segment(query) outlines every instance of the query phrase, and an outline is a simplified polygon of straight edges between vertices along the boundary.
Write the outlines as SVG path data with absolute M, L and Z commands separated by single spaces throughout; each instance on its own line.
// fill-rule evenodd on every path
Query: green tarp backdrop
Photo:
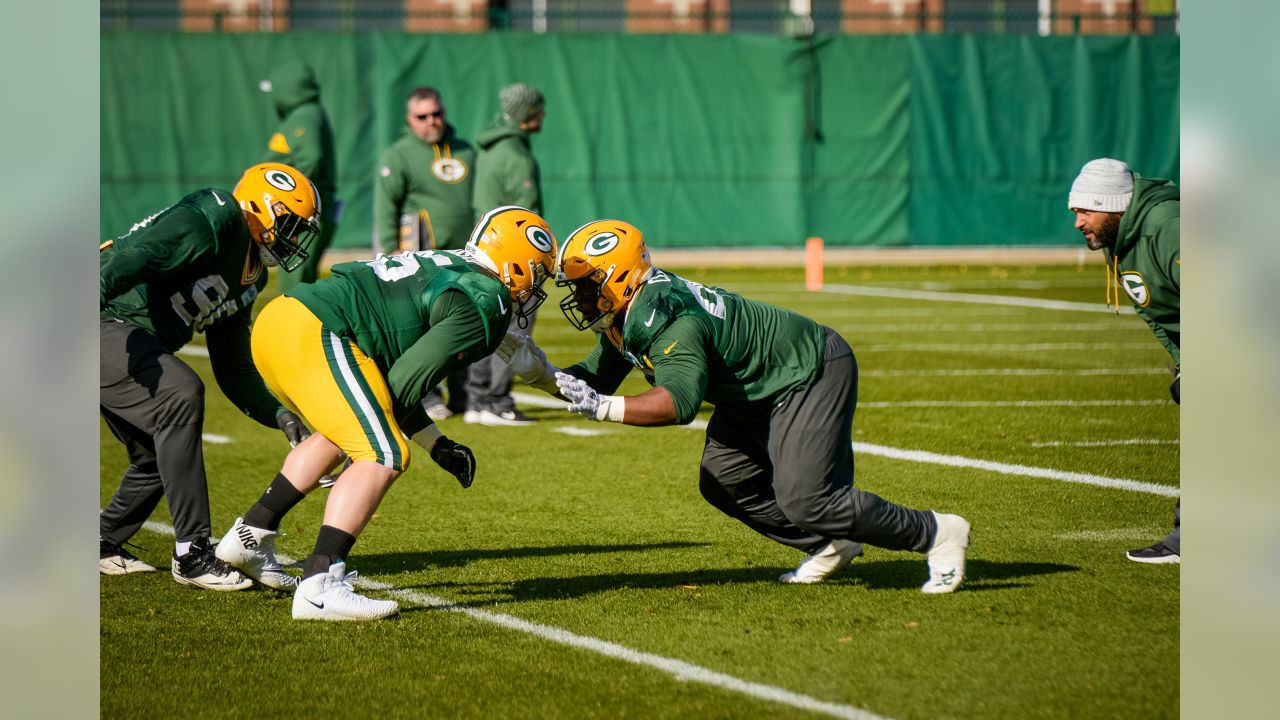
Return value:
M 339 34 L 184 34 L 107 32 L 101 36 L 101 229 L 106 239 L 200 186 L 232 187 L 244 168 L 260 160 L 277 118 L 257 83 L 284 57 L 302 57 L 314 66 L 337 137 L 339 196 L 348 204 L 335 245 L 360 249 L 370 245 L 372 186 L 379 152 L 401 132 L 408 90 L 426 83 L 441 89 L 452 125 L 470 139 L 497 110 L 497 88 L 518 80 L 537 85 L 547 96 L 547 119 L 532 144 L 542 166 L 548 220 L 560 238 L 587 220 L 613 216 L 637 224 L 656 247 L 798 246 L 815 234 L 834 246 L 1077 244 L 1064 201 L 1071 179 L 1085 161 L 1101 155 L 1122 158 L 1142 174 L 1179 180 L 1179 39 L 1165 36 L 1048 37 L 981 35 L 836 36 L 807 41 L 767 36 L 539 35 L 512 33 L 473 35 Z

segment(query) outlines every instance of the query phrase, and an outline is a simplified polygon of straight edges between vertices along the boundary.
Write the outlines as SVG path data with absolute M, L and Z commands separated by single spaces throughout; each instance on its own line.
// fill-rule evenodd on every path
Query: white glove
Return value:
M 618 422 L 623 422 L 625 401 L 623 397 L 618 396 L 600 395 L 583 380 L 562 372 L 555 372 L 555 380 L 560 394 L 570 402 L 568 410 L 582 415 L 592 420 Z
M 549 394 L 555 394 L 557 390 L 555 375 L 558 369 L 547 361 L 545 354 L 537 345 L 529 335 L 515 332 L 507 334 L 495 352 L 496 355 L 510 366 L 513 372 L 527 384 L 538 388 Z

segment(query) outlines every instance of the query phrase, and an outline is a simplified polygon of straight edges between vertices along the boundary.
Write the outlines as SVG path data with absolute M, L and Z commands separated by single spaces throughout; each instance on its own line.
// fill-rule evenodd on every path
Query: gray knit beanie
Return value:
M 1068 200 L 1068 208 L 1108 212 L 1125 212 L 1131 200 L 1133 191 L 1133 174 L 1130 168 L 1122 161 L 1107 158 L 1099 158 L 1086 163 L 1072 185 Z
M 500 102 L 504 115 L 513 121 L 522 123 L 531 118 L 544 108 L 545 98 L 539 90 L 529 85 L 522 83 L 515 83 L 502 88 L 499 94 Z

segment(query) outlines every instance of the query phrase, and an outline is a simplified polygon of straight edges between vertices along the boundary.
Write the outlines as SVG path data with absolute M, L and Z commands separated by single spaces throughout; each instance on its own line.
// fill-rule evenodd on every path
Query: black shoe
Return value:
M 1132 561 L 1149 564 L 1180 564 L 1180 554 L 1167 547 L 1162 541 L 1151 546 L 1128 551 L 1126 555 Z
M 209 537 L 199 537 L 192 542 L 188 552 L 181 556 L 173 555 L 171 566 L 173 577 L 177 582 L 211 590 L 224 591 L 244 590 L 252 586 L 253 581 L 216 557 Z
M 125 549 L 100 536 L 100 573 L 107 575 L 120 575 L 144 572 L 154 572 L 156 568 L 141 560 Z

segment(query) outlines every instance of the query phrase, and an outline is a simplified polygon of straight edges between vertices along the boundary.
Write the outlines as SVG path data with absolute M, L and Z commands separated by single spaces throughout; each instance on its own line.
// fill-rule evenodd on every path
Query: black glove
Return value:
M 475 458 L 470 448 L 442 436 L 435 443 L 430 452 L 430 458 L 442 468 L 454 476 L 464 489 L 469 488 L 473 483 L 476 466 Z
M 1171 397 L 1175 403 L 1180 405 L 1180 369 L 1175 373 L 1175 378 L 1170 387 Z
M 297 415 L 290 411 L 286 411 L 277 416 L 276 421 L 278 426 L 283 432 L 291 447 L 295 447 L 310 436 L 310 432 Z

